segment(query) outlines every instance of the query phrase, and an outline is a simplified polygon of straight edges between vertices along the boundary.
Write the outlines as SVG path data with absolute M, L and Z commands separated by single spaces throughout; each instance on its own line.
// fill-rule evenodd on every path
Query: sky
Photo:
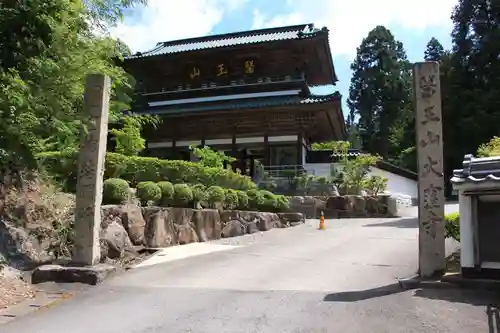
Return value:
M 147 7 L 140 6 L 127 10 L 124 20 L 111 30 L 111 34 L 127 43 L 133 52 L 146 51 L 153 48 L 157 42 L 254 29 L 306 23 L 312 23 L 318 28 L 327 27 L 330 32 L 330 43 L 334 64 L 339 80 L 335 88 L 343 95 L 344 106 L 347 98 L 351 75 L 350 65 L 356 54 L 356 49 L 371 29 L 378 25 L 383 25 L 390 29 L 397 40 L 403 42 L 410 61 L 422 61 L 427 42 L 433 37 L 437 38 L 446 49 L 451 47 L 450 35 L 452 28 L 451 13 L 458 0 L 276 0 L 150 0 Z

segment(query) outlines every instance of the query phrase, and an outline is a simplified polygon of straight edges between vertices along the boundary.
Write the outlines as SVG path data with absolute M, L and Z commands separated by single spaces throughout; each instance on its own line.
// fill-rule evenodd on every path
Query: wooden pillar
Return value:
M 300 133 L 298 134 L 297 151 L 298 149 L 297 156 L 297 165 L 301 166 L 303 162 L 303 137 L 302 133 Z
M 263 162 L 264 166 L 268 166 L 271 164 L 270 157 L 270 150 L 268 136 L 266 133 L 264 136 L 264 160 Z
M 178 158 L 178 156 L 176 146 L 176 138 L 175 135 L 172 139 L 172 159 L 174 159 L 174 160 Z
M 250 159 L 249 176 L 253 178 L 255 173 L 254 170 L 255 172 L 255 157 L 252 155 L 251 154 Z
M 232 155 L 233 157 L 237 157 L 236 154 L 237 156 L 236 141 L 236 137 L 234 132 L 233 131 L 232 138 L 232 148 L 231 146 L 232 151 Z

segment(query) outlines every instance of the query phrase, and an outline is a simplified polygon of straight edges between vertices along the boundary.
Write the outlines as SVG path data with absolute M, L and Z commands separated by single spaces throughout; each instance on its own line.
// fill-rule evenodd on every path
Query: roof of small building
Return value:
M 328 33 L 328 28 L 318 29 L 313 27 L 315 26 L 311 23 L 298 25 L 264 29 L 246 31 L 193 38 L 164 42 L 160 42 L 151 50 L 144 52 L 137 52 L 136 54 L 126 57 L 126 59 L 140 58 L 165 54 L 172 54 L 197 50 L 224 47 L 236 45 L 261 43 L 266 42 L 282 40 L 304 39 L 311 38 L 321 33 Z
M 451 182 L 455 184 L 473 183 L 477 184 L 482 182 L 491 181 L 500 181 L 500 156 L 476 158 L 472 154 L 464 155 L 463 165 L 463 169 L 455 169 L 453 172 L 453 176 Z

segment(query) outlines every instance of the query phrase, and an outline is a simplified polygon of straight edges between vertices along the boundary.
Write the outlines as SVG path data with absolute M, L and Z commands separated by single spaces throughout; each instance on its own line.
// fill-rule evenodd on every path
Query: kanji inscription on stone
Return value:
M 419 272 L 422 277 L 429 277 L 445 269 L 444 209 L 444 186 L 443 163 L 442 121 L 439 64 L 435 62 L 423 62 L 414 64 L 413 71 L 416 117 L 416 130 L 418 147 L 419 195 Z
M 110 77 L 98 74 L 92 74 L 87 77 L 84 100 L 84 108 L 78 164 L 78 171 L 75 216 L 75 245 L 72 262 L 85 265 L 93 265 L 98 263 L 100 259 L 99 233 L 100 229 L 103 178 L 107 139 L 110 90 Z

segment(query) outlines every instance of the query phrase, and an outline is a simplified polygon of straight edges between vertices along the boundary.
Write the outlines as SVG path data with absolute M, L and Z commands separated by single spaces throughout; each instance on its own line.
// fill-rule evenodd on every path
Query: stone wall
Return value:
M 220 211 L 213 209 L 201 209 L 150 207 L 140 207 L 133 205 L 113 206 L 102 206 L 101 250 L 107 258 L 118 258 L 124 256 L 136 246 L 144 246 L 148 248 L 157 248 L 197 242 L 204 242 L 221 238 L 238 236 L 263 231 L 267 231 L 274 228 L 284 228 L 306 222 L 304 216 L 299 213 L 274 213 L 243 211 Z
M 324 214 L 325 218 L 364 218 L 387 217 L 398 217 L 397 204 L 396 199 L 386 195 L 376 196 L 360 196 L 349 195 L 345 196 L 317 197 L 306 196 L 308 197 L 292 197 L 290 210 L 302 213 L 308 218 L 319 218 L 322 211 Z

